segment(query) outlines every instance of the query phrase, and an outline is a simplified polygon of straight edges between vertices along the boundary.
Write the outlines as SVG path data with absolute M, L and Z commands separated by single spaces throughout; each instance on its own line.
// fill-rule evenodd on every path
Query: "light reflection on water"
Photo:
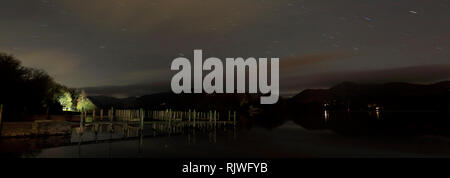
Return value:
M 253 127 L 247 130 L 243 129 L 238 130 L 230 127 L 206 127 L 195 129 L 184 127 L 170 128 L 163 124 L 157 125 L 146 125 L 141 135 L 139 128 L 130 126 L 126 129 L 120 125 L 111 126 L 107 124 L 98 126 L 98 134 L 94 134 L 96 126 L 88 126 L 82 135 L 79 128 L 75 128 L 71 139 L 72 145 L 45 149 L 35 157 L 138 157 L 161 158 L 266 158 L 289 157 L 412 157 L 435 156 L 450 156 L 450 140 L 438 137 L 363 139 L 365 138 L 347 138 L 326 130 L 320 131 L 309 131 L 290 121 L 272 130 L 259 127 Z
M 199 123 L 195 130 L 194 128 L 181 125 L 171 124 L 167 122 L 156 122 L 145 126 L 141 133 L 140 127 L 134 125 L 118 124 L 92 124 L 81 127 L 74 128 L 72 133 L 71 140 L 72 145 L 55 149 L 57 151 L 51 151 L 49 155 L 45 151 L 39 156 L 48 157 L 101 157 L 138 157 L 143 156 L 158 157 L 163 155 L 143 154 L 144 150 L 151 153 L 157 149 L 170 150 L 170 148 L 188 147 L 193 145 L 197 145 L 203 147 L 209 147 L 206 145 L 212 145 L 217 143 L 217 137 L 220 137 L 220 142 L 231 142 L 236 139 L 236 127 L 232 127 L 224 125 L 215 125 Z M 58 154 L 64 150 L 64 154 Z M 173 153 L 171 156 L 178 155 Z
M 81 143 L 79 144 L 94 142 L 130 139 L 140 137 L 167 137 L 181 135 L 186 136 L 189 143 L 191 139 L 195 139 L 196 133 L 204 135 L 208 135 L 211 139 L 215 140 L 218 131 L 222 133 L 231 134 L 234 138 L 236 135 L 236 127 L 225 125 L 214 125 L 206 123 L 200 123 L 195 128 L 184 125 L 185 123 L 176 124 L 165 122 L 154 122 L 143 126 L 145 127 L 141 130 L 140 126 L 124 123 L 116 123 L 112 124 L 108 123 L 104 123 L 88 124 L 82 127 L 78 127 L 73 129 L 71 137 L 71 143 Z

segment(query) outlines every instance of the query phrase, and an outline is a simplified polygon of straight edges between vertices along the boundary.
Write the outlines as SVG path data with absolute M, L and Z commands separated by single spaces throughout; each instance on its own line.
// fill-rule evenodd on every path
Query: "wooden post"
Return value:
M 143 131 L 144 125 L 144 116 L 143 112 L 144 114 L 144 109 L 141 109 L 140 121 L 141 131 Z
M 195 128 L 196 122 L 196 112 L 194 109 L 193 114 L 193 125 Z
M 108 117 L 107 115 L 109 121 L 110 119 L 111 121 L 111 110 L 108 110 L 108 115 L 107 113 Z
M 100 112 L 100 120 L 103 121 L 103 109 L 101 109 Z
M 111 112 L 110 116 L 111 114 L 110 120 L 111 124 L 113 122 L 114 114 L 114 109 L 115 108 L 111 107 L 111 111 L 109 112 Z
M 0 107 L 0 135 L 1 137 L 3 123 L 2 122 L 2 116 L 3 108 L 3 104 L 1 104 Z
M 168 120 L 167 116 L 169 111 L 168 110 L 167 108 L 165 112 L 163 112 L 163 120 L 166 121 Z
M 96 113 L 94 108 L 92 115 L 92 122 L 95 122 L 95 119 Z
M 172 112 L 170 108 L 168 116 L 169 118 L 168 117 L 169 121 L 168 119 L 169 123 L 169 127 L 171 124 L 172 116 Z
M 234 111 L 234 120 L 233 123 L 235 127 L 236 125 L 236 111 Z
M 217 113 L 215 109 L 214 114 L 214 127 L 216 127 L 217 121 Z
M 87 116 L 87 111 L 84 111 L 84 118 L 86 122 Z
M 191 118 L 191 110 L 189 108 L 188 115 L 188 121 L 190 124 Z
M 81 111 L 80 118 L 80 124 L 79 129 L 80 127 L 80 132 L 82 132 L 84 121 L 84 115 L 83 111 Z
M 129 116 L 127 120 L 129 120 L 134 117 L 134 113 L 135 115 L 134 110 L 129 110 L 129 114 L 130 112 Z
M 212 117 L 213 117 L 212 111 L 210 111 L 208 115 L 209 117 L 209 123 L 211 126 L 212 121 Z

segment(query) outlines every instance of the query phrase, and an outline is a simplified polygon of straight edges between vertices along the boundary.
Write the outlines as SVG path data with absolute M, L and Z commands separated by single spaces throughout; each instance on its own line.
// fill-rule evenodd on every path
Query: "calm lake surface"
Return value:
M 236 129 L 232 127 L 223 127 L 198 129 L 178 128 L 168 130 L 162 125 L 145 125 L 143 134 L 139 134 L 139 128 L 115 126 L 112 131 L 110 125 L 87 126 L 83 134 L 80 134 L 80 128 L 74 128 L 72 135 L 68 137 L 49 138 L 43 139 L 27 140 L 27 145 L 31 145 L 36 148 L 18 153 L 18 157 L 57 158 L 110 158 L 135 157 L 158 158 L 266 158 L 333 157 L 450 157 L 450 139 L 439 136 L 401 137 L 391 137 L 387 138 L 375 137 L 346 137 L 327 130 L 306 130 L 292 121 L 288 121 L 274 129 L 270 129 L 254 126 L 249 129 Z M 97 134 L 94 133 L 97 127 Z

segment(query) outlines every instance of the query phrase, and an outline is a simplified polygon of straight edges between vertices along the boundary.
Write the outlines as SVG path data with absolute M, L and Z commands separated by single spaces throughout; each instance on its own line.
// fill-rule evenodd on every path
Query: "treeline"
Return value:
M 14 121 L 23 120 L 30 115 L 35 114 L 50 114 L 61 113 L 65 106 L 65 110 L 74 110 L 77 101 L 71 99 L 80 97 L 81 92 L 75 89 L 69 88 L 58 83 L 43 70 L 32 68 L 22 66 L 20 61 L 12 55 L 4 53 L 0 53 L 0 104 L 3 104 L 3 117 L 5 120 Z

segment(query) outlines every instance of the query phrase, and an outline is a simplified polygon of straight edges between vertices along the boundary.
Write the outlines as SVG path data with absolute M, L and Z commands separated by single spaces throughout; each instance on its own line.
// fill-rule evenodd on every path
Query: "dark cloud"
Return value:
M 349 57 L 355 55 L 355 51 L 335 51 L 333 52 L 325 52 L 316 54 L 312 54 L 303 56 L 287 57 L 282 58 L 280 62 L 280 72 L 283 73 L 291 73 L 296 70 L 300 70 L 313 64 L 322 63 L 320 62 L 325 62 L 342 58 Z

